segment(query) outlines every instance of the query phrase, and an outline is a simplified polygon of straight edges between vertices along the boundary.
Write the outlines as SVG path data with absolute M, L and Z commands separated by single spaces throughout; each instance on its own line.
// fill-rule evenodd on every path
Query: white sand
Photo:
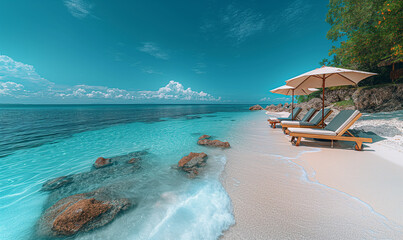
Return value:
M 354 151 L 351 144 L 337 143 L 331 149 L 329 142 L 309 142 L 303 141 L 300 147 L 292 146 L 288 137 L 283 134 L 280 128 L 272 130 L 265 120 L 268 116 L 256 111 L 250 121 L 231 137 L 231 149 L 225 152 L 227 156 L 227 163 L 223 178 L 223 184 L 232 200 L 236 224 L 224 233 L 223 239 L 377 239 L 381 238 L 392 239 L 403 239 L 403 190 L 399 186 L 403 180 L 403 167 L 379 156 L 381 143 L 377 143 L 361 152 Z M 396 151 L 386 156 L 394 156 L 394 160 L 403 158 L 402 152 Z

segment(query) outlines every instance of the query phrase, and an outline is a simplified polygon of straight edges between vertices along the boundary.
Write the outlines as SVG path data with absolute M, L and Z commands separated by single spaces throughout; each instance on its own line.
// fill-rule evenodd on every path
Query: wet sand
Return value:
M 233 138 L 230 151 L 226 151 L 227 162 L 222 181 L 232 201 L 236 224 L 224 233 L 223 239 L 376 239 L 380 238 L 395 239 L 403 239 L 403 191 L 398 187 L 403 179 L 403 167 L 380 157 L 378 143 L 362 152 L 353 151 L 352 144 L 336 143 L 332 149 L 329 142 L 303 142 L 301 147 L 292 146 L 288 137 L 284 135 L 280 129 L 271 129 L 265 120 L 267 116 L 262 112 L 251 113 L 255 116 L 247 125 L 242 126 Z M 400 154 L 394 157 L 403 159 Z

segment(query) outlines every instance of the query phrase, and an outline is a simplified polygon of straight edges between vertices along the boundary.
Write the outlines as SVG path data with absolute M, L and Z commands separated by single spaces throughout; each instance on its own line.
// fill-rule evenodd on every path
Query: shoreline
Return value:
M 332 149 L 328 142 L 305 142 L 299 147 L 292 146 L 287 136 L 282 133 L 281 129 L 272 129 L 264 122 L 267 117 L 260 113 L 256 113 L 257 118 L 238 131 L 240 135 L 245 134 L 244 140 L 235 143 L 227 154 L 227 162 L 222 178 L 223 185 L 231 199 L 236 223 L 223 233 L 222 239 L 229 239 L 274 238 L 322 238 L 334 234 L 350 239 L 354 236 L 379 237 L 387 236 L 392 239 L 402 239 L 403 233 L 403 209 L 399 205 L 403 200 L 403 194 L 398 191 L 399 183 L 403 178 L 403 167 L 380 157 L 382 144 L 378 142 L 368 145 L 363 152 L 354 151 L 350 145 L 338 141 Z M 357 229 L 350 229 L 347 225 L 340 229 L 333 229 L 327 225 L 347 222 L 358 225 Z M 369 229 L 384 228 L 382 234 L 374 233 L 367 235 Z M 288 113 L 273 113 L 269 116 L 283 116 Z M 318 225 L 325 225 L 315 231 Z M 316 211 L 322 208 L 323 214 Z M 284 220 L 284 215 L 291 220 Z M 381 178 L 386 174 L 388 178 Z M 394 153 L 396 159 L 400 158 Z

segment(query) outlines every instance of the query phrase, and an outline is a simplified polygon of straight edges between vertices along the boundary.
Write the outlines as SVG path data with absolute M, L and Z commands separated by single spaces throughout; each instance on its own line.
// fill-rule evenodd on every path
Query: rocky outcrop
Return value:
M 229 142 L 223 142 L 219 140 L 201 139 L 203 140 L 199 140 L 197 143 L 200 145 L 208 146 L 212 147 L 229 148 L 230 146 Z
M 304 110 L 306 111 L 311 108 L 314 108 L 318 110 L 322 108 L 322 99 L 318 98 L 314 98 L 309 101 L 298 104 L 293 105 L 296 107 L 300 107 Z M 329 102 L 327 101 L 325 101 L 325 107 L 329 105 Z M 303 115 L 302 111 L 301 114 L 302 115 Z
M 199 137 L 199 140 L 211 138 L 211 136 L 207 135 L 201 135 L 203 136 Z
M 40 236 L 50 237 L 55 236 L 66 236 L 73 235 L 79 232 L 85 232 L 105 225 L 113 220 L 120 211 L 127 210 L 130 206 L 129 200 L 124 198 L 118 199 L 111 198 L 106 189 L 99 189 L 92 192 L 73 195 L 62 199 L 58 201 L 44 212 L 38 223 L 38 231 Z
M 290 104 L 286 103 L 284 105 L 282 104 L 275 105 L 273 104 L 269 106 L 266 106 L 265 110 L 269 111 L 270 112 L 289 112 L 290 110 Z
M 207 154 L 203 153 L 196 153 L 192 152 L 188 155 L 183 157 L 178 163 L 178 167 L 189 174 L 189 177 L 193 178 L 194 177 L 199 174 L 199 172 L 200 168 L 206 166 Z
M 398 84 L 400 85 L 395 85 L 382 87 L 378 88 L 365 88 L 356 90 L 352 96 L 352 98 L 354 101 L 356 108 L 361 111 L 370 112 L 377 112 L 394 111 L 403 109 L 403 84 Z
M 263 110 L 263 108 L 259 105 L 255 105 L 251 107 L 248 109 L 252 111 L 259 110 Z
M 111 159 L 107 158 L 109 159 L 102 158 L 104 157 L 100 157 L 95 161 L 94 166 L 96 168 L 101 168 L 112 165 Z
M 350 100 L 356 90 L 357 89 L 352 87 L 350 88 L 345 88 L 333 90 L 326 89 L 325 94 L 325 103 L 327 103 L 329 104 L 347 100 Z M 319 96 L 322 96 L 322 93 L 320 93 L 321 95 Z
M 357 109 L 363 112 L 377 112 L 394 111 L 403 109 L 403 84 L 389 86 L 372 88 L 351 88 L 331 90 L 326 90 L 325 95 L 325 107 L 331 107 L 334 112 L 336 113 L 341 110 L 348 109 Z M 308 109 L 312 107 L 318 109 L 322 108 L 322 102 L 321 98 L 315 98 L 307 102 L 296 104 L 303 109 Z M 354 105 L 338 106 L 333 103 L 347 100 L 353 100 Z
M 51 179 L 45 182 L 42 186 L 41 190 L 44 191 L 49 191 L 54 190 L 69 184 L 72 182 L 72 178 L 68 176 L 64 176 L 52 179 Z
M 396 84 L 387 86 L 370 88 L 372 87 L 354 88 L 355 87 L 336 89 L 334 90 L 326 89 L 325 94 L 325 107 L 330 107 L 334 113 L 327 119 L 330 120 L 340 111 L 346 109 L 357 109 L 363 112 L 367 112 L 371 113 L 376 112 L 381 112 L 394 111 L 403 109 L 403 84 Z M 310 108 L 322 109 L 322 98 L 314 98 L 309 101 L 297 104 L 294 104 L 294 107 L 300 107 L 303 109 L 299 116 L 303 116 Z M 278 112 L 285 111 L 290 112 L 290 107 L 285 105 L 271 105 L 266 107 L 265 110 L 272 112 Z M 352 99 L 353 105 L 336 105 L 337 102 L 347 101 Z

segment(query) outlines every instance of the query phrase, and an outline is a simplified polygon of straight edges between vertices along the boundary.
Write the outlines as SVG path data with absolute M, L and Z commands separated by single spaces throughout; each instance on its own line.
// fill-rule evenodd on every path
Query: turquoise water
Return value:
M 215 105 L 165 106 L 130 106 L 0 106 L 1 128 L 0 163 L 0 239 L 39 239 L 36 235 L 36 223 L 42 212 L 56 200 L 66 196 L 62 194 L 50 197 L 49 192 L 40 191 L 42 184 L 52 178 L 73 174 L 88 172 L 98 157 L 112 157 L 139 151 L 145 154 L 139 170 L 129 175 L 116 173 L 102 178 L 100 182 L 92 183 L 84 182 L 75 193 L 90 191 L 103 186 L 111 186 L 123 196 L 135 201 L 134 207 L 120 215 L 111 223 L 97 230 L 73 236 L 79 239 L 217 239 L 234 221 L 231 202 L 219 179 L 226 161 L 225 150 L 206 148 L 196 144 L 197 138 L 203 134 L 208 134 L 222 140 L 246 117 L 246 106 Z M 184 156 L 192 152 L 206 152 L 209 156 L 207 165 L 195 179 L 190 179 L 184 174 L 172 168 Z

